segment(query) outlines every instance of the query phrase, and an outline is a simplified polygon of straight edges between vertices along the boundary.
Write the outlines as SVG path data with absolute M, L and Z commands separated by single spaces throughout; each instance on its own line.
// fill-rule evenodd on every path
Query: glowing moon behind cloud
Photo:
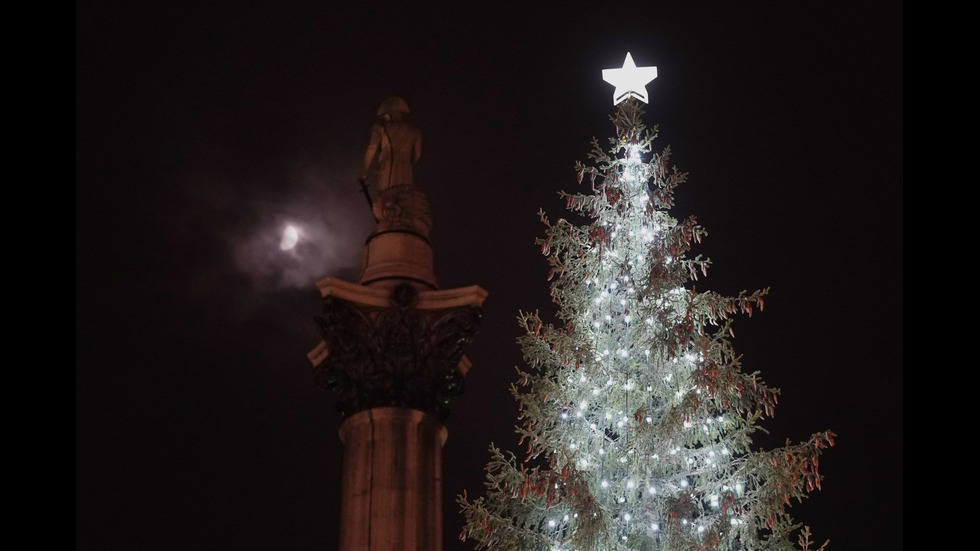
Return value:
M 299 238 L 299 232 L 295 226 L 287 225 L 284 230 L 280 244 L 280 249 L 284 251 L 293 249 L 297 243 Z

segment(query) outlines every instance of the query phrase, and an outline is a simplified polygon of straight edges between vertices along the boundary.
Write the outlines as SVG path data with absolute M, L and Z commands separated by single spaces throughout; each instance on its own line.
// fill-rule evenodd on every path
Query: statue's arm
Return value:
M 371 171 L 372 166 L 380 144 L 380 134 L 377 128 L 373 128 L 369 142 L 364 156 L 360 178 L 362 180 L 366 180 Z
M 422 141 L 422 135 L 420 131 L 419 131 L 413 145 L 412 160 L 413 164 L 417 162 L 421 155 Z

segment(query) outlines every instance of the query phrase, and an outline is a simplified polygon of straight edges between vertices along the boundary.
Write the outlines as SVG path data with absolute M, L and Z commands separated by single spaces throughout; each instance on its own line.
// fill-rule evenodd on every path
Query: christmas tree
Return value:
M 560 193 L 577 224 L 563 218 L 553 221 L 541 211 L 546 236 L 537 240 L 550 266 L 549 278 L 557 319 L 549 323 L 537 312 L 517 316 L 526 333 L 519 339 L 526 365 L 518 368 L 518 379 L 511 389 L 520 407 L 519 444 L 523 458 L 491 446 L 483 498 L 458 497 L 466 522 L 460 538 L 476 540 L 478 549 L 672 550 L 683 549 L 789 549 L 799 528 L 786 509 L 820 484 L 819 455 L 835 438 L 831 431 L 816 433 L 807 441 L 767 451 L 753 450 L 752 438 L 762 419 L 773 414 L 779 390 L 766 385 L 757 373 L 745 373 L 732 346 L 732 317 L 763 310 L 767 289 L 728 297 L 694 286 L 708 272 L 709 260 L 688 253 L 707 234 L 692 216 L 680 222 L 669 215 L 675 189 L 687 176 L 670 165 L 670 147 L 656 153 L 652 146 L 658 131 L 644 126 L 642 104 L 632 97 L 620 102 L 611 118 L 616 134 L 607 150 L 594 139 L 588 163 L 574 165 L 583 193 Z M 809 528 L 796 535 L 800 547 L 810 549 Z

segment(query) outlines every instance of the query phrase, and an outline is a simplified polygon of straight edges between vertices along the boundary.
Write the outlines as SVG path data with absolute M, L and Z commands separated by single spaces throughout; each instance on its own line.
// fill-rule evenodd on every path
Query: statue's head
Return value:
M 382 102 L 376 113 L 378 117 L 384 117 L 395 120 L 400 120 L 406 117 L 410 112 L 408 105 L 404 99 L 398 96 L 391 96 Z

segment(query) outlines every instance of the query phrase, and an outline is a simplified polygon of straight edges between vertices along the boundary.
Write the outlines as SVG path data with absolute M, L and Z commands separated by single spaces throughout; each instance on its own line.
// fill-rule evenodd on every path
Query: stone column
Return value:
M 323 299 L 323 314 L 315 318 L 324 340 L 309 354 L 317 384 L 335 393 L 343 420 L 339 433 L 344 446 L 340 551 L 440 551 L 442 547 L 442 448 L 448 436 L 442 421 L 449 415 L 449 404 L 461 391 L 470 364 L 463 351 L 475 336 L 487 292 L 477 286 L 444 290 L 425 290 L 430 286 L 420 283 L 416 264 L 410 278 L 382 277 L 372 287 L 328 277 L 318 283 Z
M 404 549 L 437 550 L 442 549 L 442 468 L 442 449 L 448 434 L 446 427 L 433 416 L 415 409 L 379 407 L 359 412 L 346 419 L 339 429 L 344 446 L 343 489 L 340 550 Z

